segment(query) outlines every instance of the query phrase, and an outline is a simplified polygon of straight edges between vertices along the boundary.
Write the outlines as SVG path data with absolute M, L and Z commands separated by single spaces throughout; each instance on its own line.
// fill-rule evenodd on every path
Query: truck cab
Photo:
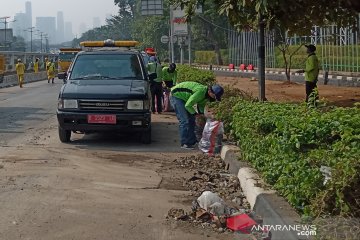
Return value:
M 143 57 L 139 51 L 133 48 L 140 43 L 133 41 L 119 41 L 108 40 L 104 41 L 90 41 L 80 43 L 84 47 L 84 51 L 79 52 L 74 59 L 68 71 L 57 76 L 61 79 L 65 79 L 66 83 L 62 87 L 59 94 L 57 114 L 59 138 L 61 142 L 70 142 L 72 132 L 83 132 L 81 133 L 104 131 L 134 132 L 139 133 L 141 142 L 147 144 L 151 143 L 151 112 L 150 108 L 151 104 L 150 81 L 144 62 Z

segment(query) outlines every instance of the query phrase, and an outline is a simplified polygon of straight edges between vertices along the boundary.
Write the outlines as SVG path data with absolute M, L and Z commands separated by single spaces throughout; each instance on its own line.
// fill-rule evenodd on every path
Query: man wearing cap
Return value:
M 182 82 L 171 88 L 170 102 L 174 109 L 175 109 L 176 115 L 179 121 L 179 128 L 181 148 L 188 149 L 194 149 L 194 145 L 196 144 L 195 125 L 195 114 L 203 114 L 206 103 L 210 101 L 220 101 L 223 94 L 225 90 L 219 85 L 215 85 L 208 87 L 199 83 L 195 82 L 186 81 Z M 194 108 L 195 104 L 197 108 L 197 112 Z
M 304 46 L 307 48 L 307 52 L 308 56 L 306 60 L 305 69 L 298 71 L 300 73 L 305 73 L 305 77 L 306 97 L 306 102 L 308 102 L 308 99 L 310 95 L 317 86 L 318 77 L 319 71 L 319 62 L 317 57 L 315 53 L 316 49 L 315 45 L 310 44 Z
M 18 59 L 17 62 L 16 66 L 16 70 L 18 78 L 18 80 L 20 88 L 24 87 L 21 85 L 23 85 L 24 77 L 25 69 L 25 65 L 23 64 L 21 59 Z

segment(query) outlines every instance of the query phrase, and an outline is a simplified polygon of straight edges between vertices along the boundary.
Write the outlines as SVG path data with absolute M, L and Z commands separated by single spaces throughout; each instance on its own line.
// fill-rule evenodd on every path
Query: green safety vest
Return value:
M 314 53 L 309 55 L 306 61 L 305 70 L 305 81 L 312 82 L 313 82 L 316 80 L 317 80 L 319 72 L 319 62 L 317 57 Z
M 209 100 L 207 97 L 208 87 L 196 82 L 184 81 L 186 82 L 182 82 L 171 88 L 171 95 L 182 100 L 185 102 L 185 107 L 187 111 L 191 114 L 195 114 L 196 112 L 194 108 L 196 104 L 199 112 L 200 113 L 204 113 L 204 109 L 206 104 Z

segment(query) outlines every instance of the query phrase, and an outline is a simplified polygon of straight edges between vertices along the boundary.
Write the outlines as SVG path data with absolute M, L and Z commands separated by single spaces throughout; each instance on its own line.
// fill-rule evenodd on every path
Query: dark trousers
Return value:
M 162 83 L 160 82 L 154 82 L 152 83 L 151 84 L 152 103 L 152 112 L 154 112 L 157 110 L 158 113 L 161 113 L 162 111 L 162 100 L 163 92 Z M 156 100 L 156 109 L 155 106 L 155 98 Z
M 317 89 L 317 81 L 312 82 L 306 81 L 305 80 L 306 96 L 306 102 L 308 102 L 308 99 L 310 95 L 313 91 L 316 87 Z

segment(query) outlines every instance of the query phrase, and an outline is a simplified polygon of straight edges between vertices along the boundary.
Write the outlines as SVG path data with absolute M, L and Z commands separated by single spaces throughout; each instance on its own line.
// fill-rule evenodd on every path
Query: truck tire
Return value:
M 148 127 L 150 128 L 141 133 L 141 142 L 144 144 L 150 144 L 151 142 L 151 127 Z
M 71 135 L 71 131 L 70 130 L 66 130 L 62 128 L 59 126 L 58 128 L 59 138 L 61 142 L 65 143 L 70 142 Z

